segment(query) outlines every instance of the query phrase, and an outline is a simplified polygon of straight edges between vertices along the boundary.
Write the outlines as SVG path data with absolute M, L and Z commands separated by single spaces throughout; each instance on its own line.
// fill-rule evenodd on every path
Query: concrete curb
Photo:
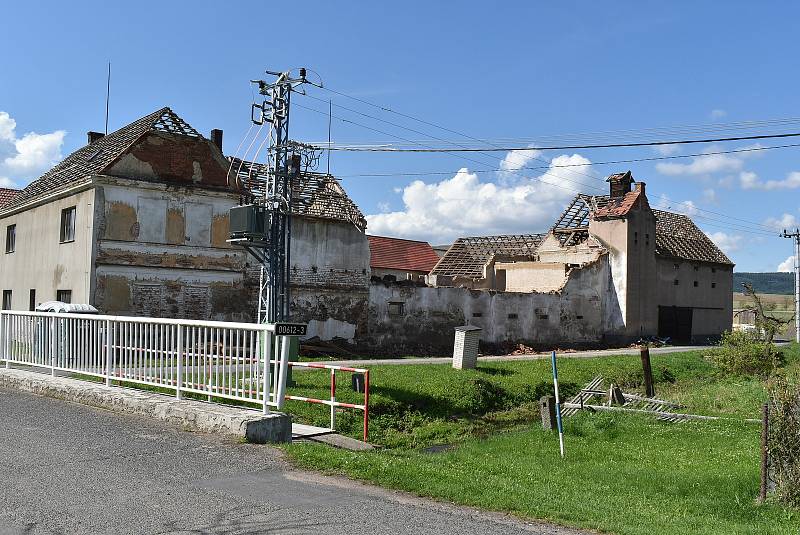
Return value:
M 232 435 L 245 438 L 248 442 L 263 443 L 291 442 L 291 416 L 275 412 L 268 415 L 250 409 L 220 405 L 191 400 L 179 400 L 160 394 L 117 387 L 108 387 L 104 385 L 62 377 L 55 377 L 25 370 L 0 368 L 0 385 L 36 394 L 111 410 L 154 418 L 169 422 L 191 430 Z

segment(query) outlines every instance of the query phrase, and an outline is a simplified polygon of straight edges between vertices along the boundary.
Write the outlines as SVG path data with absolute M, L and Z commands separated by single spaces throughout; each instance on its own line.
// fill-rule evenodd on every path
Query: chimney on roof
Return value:
M 210 137 L 212 142 L 222 151 L 224 146 L 222 144 L 223 140 L 223 130 L 219 129 L 212 129 L 210 133 Z
M 631 172 L 630 170 L 624 173 L 611 174 L 607 179 L 610 184 L 610 198 L 619 198 L 630 192 L 633 181 Z
M 87 131 L 87 136 L 88 144 L 90 144 L 104 137 L 105 135 L 106 134 L 94 131 L 89 131 L 88 133 Z
M 642 182 L 639 182 L 635 183 L 635 190 L 641 194 L 642 195 L 646 195 L 645 191 L 646 185 L 646 183 Z

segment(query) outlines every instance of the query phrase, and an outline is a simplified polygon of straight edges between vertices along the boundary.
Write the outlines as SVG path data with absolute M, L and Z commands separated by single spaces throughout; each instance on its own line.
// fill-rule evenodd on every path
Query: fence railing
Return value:
M 363 369 L 317 363 L 289 362 L 290 367 L 299 367 L 303 368 L 329 370 L 330 372 L 330 399 L 328 400 L 295 395 L 285 395 L 286 399 L 325 405 L 330 406 L 330 430 L 335 432 L 336 420 L 336 408 L 339 407 L 360 410 L 363 412 L 363 439 L 366 443 L 368 439 L 369 413 L 369 369 Z M 363 388 L 364 401 L 362 405 L 343 402 L 336 400 L 336 371 L 351 373 L 362 374 L 364 379 Z
M 272 408 L 280 409 L 284 406 L 286 377 L 288 368 L 288 338 L 274 336 L 274 325 L 171 319 L 11 311 L 1 311 L 0 316 L 0 359 L 8 367 L 13 364 L 47 368 L 54 374 L 59 371 L 105 379 L 107 385 L 134 383 L 174 390 L 179 400 L 186 393 L 242 401 L 261 405 L 266 414 Z

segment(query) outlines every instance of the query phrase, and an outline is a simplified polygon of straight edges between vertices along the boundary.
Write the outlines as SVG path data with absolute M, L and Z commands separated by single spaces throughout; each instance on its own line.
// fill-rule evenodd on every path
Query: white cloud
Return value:
M 792 255 L 782 262 L 777 266 L 777 272 L 793 272 L 795 268 L 795 257 L 796 256 Z
M 769 218 L 764 221 L 764 225 L 773 228 L 777 231 L 780 231 L 784 229 L 800 226 L 800 223 L 796 217 L 791 214 L 785 213 L 779 218 Z
M 743 165 L 742 158 L 724 154 L 704 154 L 704 155 L 693 157 L 690 163 L 685 164 L 673 162 L 660 162 L 656 164 L 656 168 L 660 173 L 671 176 L 684 175 L 695 175 L 710 174 L 721 172 L 739 171 Z
M 482 180 L 466 168 L 461 169 L 451 178 L 433 184 L 417 180 L 405 187 L 403 193 L 404 210 L 367 216 L 369 231 L 379 234 L 423 239 L 438 243 L 444 243 L 463 236 L 515 233 L 531 233 L 545 231 L 562 211 L 566 202 L 573 197 L 581 186 L 570 181 L 581 178 L 572 168 L 555 168 L 554 166 L 576 164 L 590 164 L 589 160 L 578 154 L 558 156 L 551 161 L 549 171 L 536 178 L 525 178 L 510 186 Z M 587 169 L 580 167 L 581 173 Z
M 719 119 L 723 118 L 727 116 L 727 112 L 725 110 L 719 109 L 714 109 L 709 114 L 712 119 Z
M 706 202 L 710 203 L 715 204 L 717 203 L 717 199 L 716 192 L 713 188 L 708 188 L 703 191 L 703 198 Z
M 795 189 L 800 188 L 800 172 L 796 171 L 789 173 L 785 179 L 781 180 L 772 180 L 762 181 L 755 172 L 743 171 L 740 175 L 740 184 L 743 189 L 758 189 L 767 191 L 791 189 Z
M 728 234 L 724 232 L 705 233 L 725 254 L 738 250 L 741 246 L 742 236 L 735 234 Z
M 680 146 L 673 144 L 667 144 L 663 145 L 656 145 L 654 148 L 655 152 L 662 156 L 671 156 L 677 154 L 680 150 Z
M 513 175 L 514 172 L 524 167 L 531 161 L 537 158 L 541 155 L 541 151 L 535 150 L 512 150 L 514 151 L 509 151 L 500 163 L 500 171 L 499 173 L 501 177 L 507 177 Z M 529 147 L 533 147 L 531 144 Z
M 16 131 L 17 122 L 6 112 L 0 112 L 0 184 L 4 187 L 17 187 L 17 184 L 39 175 L 56 163 L 62 158 L 61 149 L 64 141 L 65 131 L 61 130 L 45 134 L 30 132 L 18 137 Z
M 386 213 L 390 211 L 390 204 L 387 202 L 380 202 L 377 204 L 378 210 L 382 213 Z

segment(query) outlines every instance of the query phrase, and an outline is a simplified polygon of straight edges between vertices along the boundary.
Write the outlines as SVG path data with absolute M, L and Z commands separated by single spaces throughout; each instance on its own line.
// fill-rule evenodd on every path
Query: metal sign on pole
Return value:
M 556 356 L 556 352 L 553 350 L 551 357 L 552 369 L 555 394 L 555 405 L 557 425 L 559 434 L 559 438 L 560 454 L 563 459 L 564 455 L 564 443 L 562 419 L 561 412 L 558 379 Z

